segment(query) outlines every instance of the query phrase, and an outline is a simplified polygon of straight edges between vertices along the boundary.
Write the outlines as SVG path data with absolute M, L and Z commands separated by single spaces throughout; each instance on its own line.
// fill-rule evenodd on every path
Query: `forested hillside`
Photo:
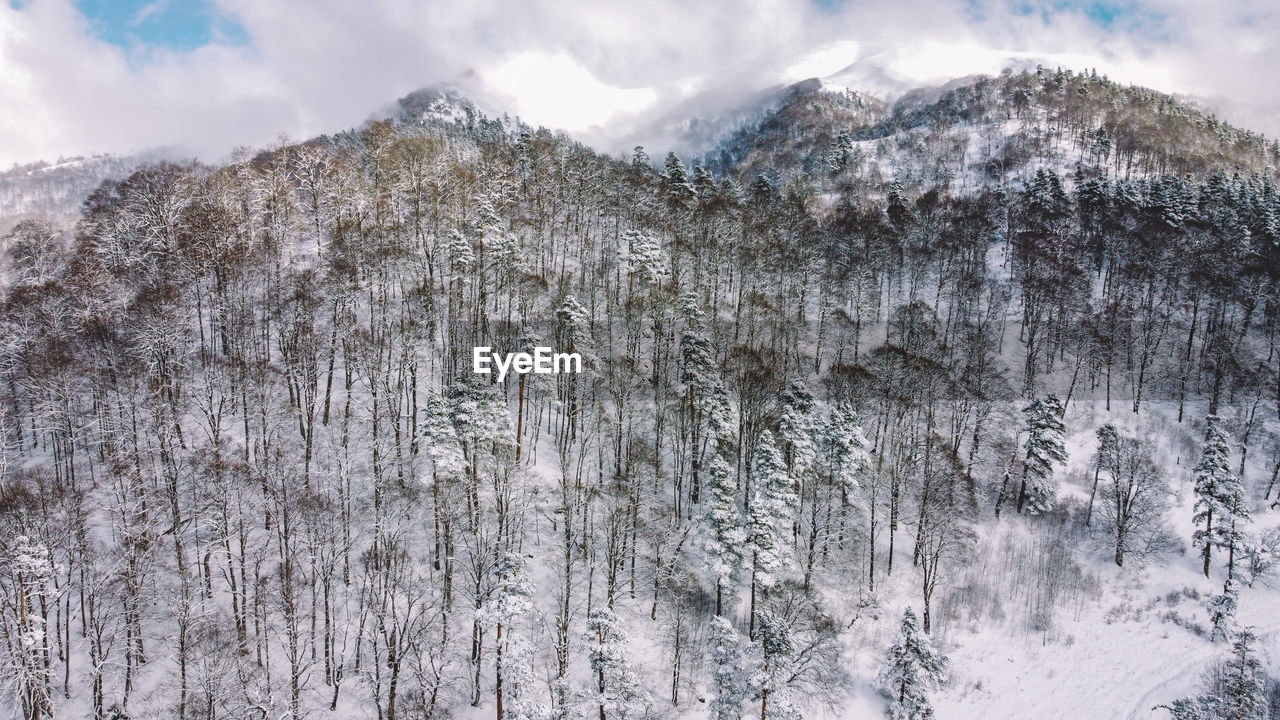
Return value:
M 1035 72 L 1006 73 L 994 78 L 980 76 L 958 80 L 943 87 L 912 91 L 890 105 L 832 81 L 810 80 L 788 89 L 781 108 L 739 129 L 705 159 L 717 172 L 776 172 L 783 168 L 801 169 L 811 177 L 853 165 L 861 174 L 878 180 L 905 179 L 936 186 L 1021 182 L 1043 165 L 1070 174 L 1078 164 L 1123 179 L 1166 174 L 1203 176 L 1218 171 L 1275 174 L 1280 152 L 1275 140 L 1224 123 L 1171 96 L 1140 87 L 1122 85 L 1096 73 L 1039 70 Z
M 0 173 L 0 230 L 7 233 L 17 221 L 24 219 L 55 218 L 60 219 L 77 215 L 82 202 L 105 179 L 122 179 L 148 159 L 142 155 L 123 158 L 105 155 L 100 156 L 63 159 L 56 163 L 39 162 L 15 166 Z
M 673 154 L 612 159 L 561 135 L 410 96 L 399 117 L 347 133 L 245 154 L 225 166 L 154 163 L 95 189 L 74 225 L 28 218 L 5 235 L 0 335 L 0 641 L 7 716 L 22 718 L 730 718 L 897 717 L 1078 717 L 1280 718 L 1280 691 L 1265 656 L 1276 644 L 1274 568 L 1280 560 L 1280 215 L 1274 142 L 1214 121 L 1163 96 L 1089 75 L 1045 72 L 987 78 L 893 104 L 807 85 L 691 167 Z M 583 355 L 582 374 L 483 376 L 471 372 L 474 346 L 511 352 L 540 344 Z

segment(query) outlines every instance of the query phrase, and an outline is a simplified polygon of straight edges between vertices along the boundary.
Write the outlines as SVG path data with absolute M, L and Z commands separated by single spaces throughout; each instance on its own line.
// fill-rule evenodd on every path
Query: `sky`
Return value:
M 357 126 L 402 95 L 430 83 L 451 82 L 481 101 L 482 108 L 567 131 L 606 152 L 620 152 L 636 142 L 664 143 L 663 124 L 678 116 L 718 113 L 755 91 L 808 77 L 838 73 L 856 88 L 884 94 L 978 72 L 993 74 L 1013 63 L 1096 69 L 1116 80 L 1199 97 L 1229 121 L 1280 137 L 1280 4 L 1273 0 L 1208 3 L 1197 0 L 1080 1 L 1076 0 L 674 0 L 572 2 L 547 0 L 0 0 L 0 166 L 102 152 L 121 154 L 161 147 L 216 163 L 238 146 L 258 147 Z

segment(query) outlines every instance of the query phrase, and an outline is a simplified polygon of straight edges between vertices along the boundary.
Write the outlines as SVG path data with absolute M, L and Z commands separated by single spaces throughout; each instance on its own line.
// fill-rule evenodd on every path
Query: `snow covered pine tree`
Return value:
M 916 613 L 908 606 L 903 613 L 899 632 L 887 655 L 886 663 L 879 676 L 880 687 L 893 698 L 890 708 L 890 715 L 893 720 L 932 720 L 935 716 L 927 695 L 927 690 L 946 681 L 947 658 L 933 647 L 929 638 L 919 628 Z
M 1246 628 L 1239 633 L 1233 645 L 1231 657 L 1209 679 L 1209 686 L 1203 694 L 1190 698 L 1183 698 L 1163 707 L 1169 711 L 1173 720 L 1267 720 L 1271 716 L 1266 696 L 1266 677 L 1254 647 L 1257 638 L 1251 629 Z
M 1050 394 L 1043 399 L 1035 399 L 1022 410 L 1027 417 L 1028 434 L 1025 444 L 1026 455 L 1024 463 L 1023 476 L 1017 502 L 1017 512 L 1022 513 L 1025 504 L 1031 515 L 1047 513 L 1052 507 L 1056 491 L 1051 479 L 1054 466 L 1064 462 L 1067 458 L 1063 441 L 1065 427 L 1062 421 L 1063 406 L 1056 396 Z
M 587 621 L 588 642 L 593 643 L 589 655 L 590 664 L 596 683 L 599 719 L 637 720 L 648 716 L 650 705 L 649 699 L 642 689 L 630 656 L 629 639 L 614 612 L 606 607 L 592 609 Z
M 1207 428 L 1201 458 L 1193 469 L 1195 499 L 1193 522 L 1199 527 L 1193 534 L 1193 545 L 1201 550 L 1204 576 L 1209 577 L 1212 551 L 1214 547 L 1229 550 L 1228 577 L 1234 573 L 1234 553 L 1237 542 L 1238 524 L 1248 519 L 1248 512 L 1245 504 L 1244 489 L 1239 477 L 1232 471 L 1229 456 L 1229 439 L 1222 427 L 1222 418 L 1211 414 L 1206 420 Z

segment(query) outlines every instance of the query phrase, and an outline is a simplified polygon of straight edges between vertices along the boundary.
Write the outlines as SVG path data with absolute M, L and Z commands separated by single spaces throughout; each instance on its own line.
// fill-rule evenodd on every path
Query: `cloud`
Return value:
M 130 23 L 132 25 L 139 25 L 148 19 L 165 11 L 169 4 L 168 0 L 155 0 L 146 4 L 136 12 Z
M 617 88 L 605 83 L 563 51 L 551 53 L 526 51 L 504 59 L 482 74 L 485 85 L 499 95 L 511 98 L 515 112 L 521 116 L 536 117 L 548 125 L 575 131 L 605 128 L 611 120 L 634 115 L 652 108 L 658 95 L 652 88 Z
M 854 40 L 838 40 L 820 45 L 796 58 L 781 71 L 781 78 L 785 81 L 798 81 L 813 77 L 825 77 L 839 72 L 854 62 L 860 54 L 864 44 Z
M 646 137 L 647 128 L 677 107 L 715 113 L 746 93 L 811 74 L 825 76 L 854 62 L 898 83 L 928 82 L 1040 59 L 1080 69 L 1092 66 L 1116 79 L 1209 98 L 1229 120 L 1280 135 L 1280 86 L 1269 77 L 1280 64 L 1280 18 L 1269 2 L 1250 0 L 1212 6 L 1191 0 L 1148 0 L 1134 4 L 1060 0 L 874 0 L 816 4 L 808 0 L 597 2 L 466 0 L 369 0 L 360 4 L 339 0 L 213 0 L 215 13 L 233 21 L 235 39 L 210 28 L 208 43 L 187 51 L 141 41 L 123 46 L 106 41 L 70 0 L 30 0 L 24 3 L 0 2 L 0 157 L 0 164 L 94 152 L 125 152 L 166 145 L 216 161 L 237 145 L 264 145 L 281 133 L 300 138 L 359 125 L 374 110 L 415 88 L 439 81 L 458 81 L 498 110 L 509 109 L 529 121 L 566 129 L 612 153 Z M 670 138 L 651 133 L 653 143 Z

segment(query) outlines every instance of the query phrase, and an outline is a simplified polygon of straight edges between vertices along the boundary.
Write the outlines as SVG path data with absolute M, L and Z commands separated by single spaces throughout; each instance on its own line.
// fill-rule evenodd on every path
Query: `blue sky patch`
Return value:
M 1014 11 L 1024 15 L 1039 14 L 1047 23 L 1055 15 L 1070 13 L 1083 15 L 1103 29 L 1127 29 L 1151 19 L 1152 13 L 1140 3 L 1127 3 L 1110 0 L 1025 0 L 1013 5 Z
M 248 37 L 243 27 L 233 18 L 222 12 L 209 0 L 76 0 L 75 6 L 87 18 L 94 33 L 104 41 L 129 50 L 148 48 L 159 48 L 174 51 L 189 51 L 211 43 L 227 45 L 248 45 Z

